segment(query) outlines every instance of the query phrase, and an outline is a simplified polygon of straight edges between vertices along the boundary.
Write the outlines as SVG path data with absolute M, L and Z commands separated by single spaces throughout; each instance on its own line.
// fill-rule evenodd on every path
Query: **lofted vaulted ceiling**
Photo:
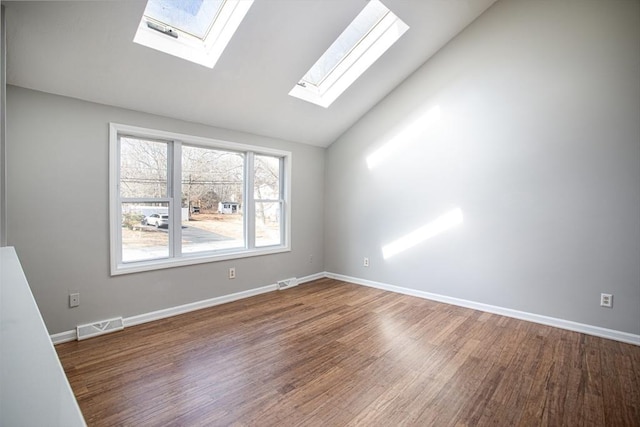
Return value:
M 320 107 L 287 95 L 291 89 L 365 5 L 365 0 L 256 0 L 215 67 L 211 69 L 132 43 L 146 4 L 145 0 L 123 1 L 5 1 L 7 36 L 7 84 L 229 129 L 325 147 L 334 141 L 364 114 L 492 4 L 496 0 L 381 0 L 385 5 L 411 27 L 407 33 L 328 108 Z

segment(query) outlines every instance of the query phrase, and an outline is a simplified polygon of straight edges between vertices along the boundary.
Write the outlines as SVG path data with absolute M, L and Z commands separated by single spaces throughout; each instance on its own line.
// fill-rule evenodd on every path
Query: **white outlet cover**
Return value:
M 70 307 L 75 307 L 79 306 L 80 301 L 79 300 L 80 298 L 79 293 L 71 293 L 73 294 L 69 294 L 69 303 Z
M 613 295 L 611 294 L 607 294 L 603 293 L 601 294 L 601 298 L 600 305 L 603 307 L 612 308 L 613 300 Z

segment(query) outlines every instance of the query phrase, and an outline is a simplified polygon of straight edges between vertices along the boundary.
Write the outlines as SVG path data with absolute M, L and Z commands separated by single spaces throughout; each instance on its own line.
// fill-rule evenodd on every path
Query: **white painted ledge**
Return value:
M 85 422 L 51 341 L 15 251 L 13 247 L 2 247 L 0 251 L 0 426 L 59 426 L 63 427 L 86 426 Z

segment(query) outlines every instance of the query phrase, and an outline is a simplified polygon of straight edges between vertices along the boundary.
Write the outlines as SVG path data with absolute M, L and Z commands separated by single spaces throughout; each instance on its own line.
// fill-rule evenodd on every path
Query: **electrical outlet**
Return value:
M 79 306 L 80 300 L 80 298 L 79 293 L 72 293 L 70 294 L 69 295 L 69 306 L 71 307 L 75 307 Z
M 309 258 L 309 262 L 310 264 L 313 263 L 313 255 L 310 255 Z
M 610 308 L 612 308 L 613 300 L 613 296 L 614 295 L 610 294 L 601 293 L 600 306 Z
M 364 267 L 369 267 L 370 263 L 369 264 L 369 259 L 368 257 L 364 257 L 363 264 Z
M 229 273 L 228 275 L 229 279 L 235 279 L 236 277 L 236 271 L 234 267 L 230 267 L 232 268 L 229 268 Z

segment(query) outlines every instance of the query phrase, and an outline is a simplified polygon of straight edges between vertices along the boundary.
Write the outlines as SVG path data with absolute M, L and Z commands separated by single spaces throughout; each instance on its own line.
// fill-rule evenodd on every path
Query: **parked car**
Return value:
M 168 214 L 161 214 L 155 213 L 145 217 L 142 221 L 142 224 L 145 225 L 155 226 L 157 228 L 168 228 L 169 224 L 169 218 Z

